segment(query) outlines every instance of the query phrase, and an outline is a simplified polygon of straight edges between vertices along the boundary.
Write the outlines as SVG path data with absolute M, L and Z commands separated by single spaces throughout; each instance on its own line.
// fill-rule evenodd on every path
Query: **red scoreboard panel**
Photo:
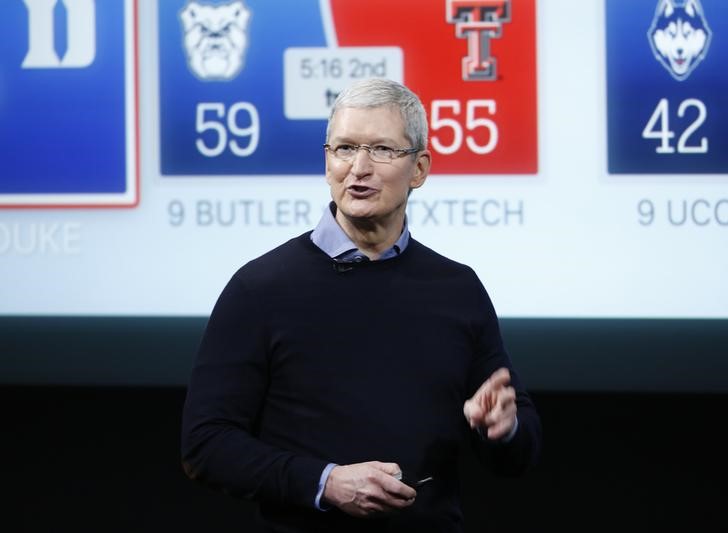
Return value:
M 339 47 L 370 46 L 398 46 L 404 51 L 404 82 L 419 95 L 428 112 L 430 125 L 430 148 L 435 154 L 433 172 L 439 174 L 534 174 L 538 170 L 535 0 L 444 0 L 440 1 L 390 0 L 368 0 L 354 5 L 348 0 L 331 0 L 333 20 Z

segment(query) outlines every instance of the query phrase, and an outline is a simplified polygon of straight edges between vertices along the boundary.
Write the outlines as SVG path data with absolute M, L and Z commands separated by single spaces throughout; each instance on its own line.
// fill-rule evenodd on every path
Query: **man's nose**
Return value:
M 363 147 L 359 147 L 357 151 L 352 160 L 352 173 L 356 175 L 361 175 L 369 173 L 371 169 L 372 163 L 367 149 Z

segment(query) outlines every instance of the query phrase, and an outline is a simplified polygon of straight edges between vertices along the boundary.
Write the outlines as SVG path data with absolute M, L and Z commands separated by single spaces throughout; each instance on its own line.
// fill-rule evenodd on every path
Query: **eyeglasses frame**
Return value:
M 417 153 L 421 150 L 413 147 L 407 148 L 389 148 L 397 154 L 388 161 L 377 160 L 373 159 L 372 154 L 373 146 L 366 144 L 350 144 L 355 150 L 350 159 L 343 159 L 337 156 L 330 143 L 326 143 L 322 146 L 327 152 L 332 154 L 337 159 L 341 161 L 353 161 L 361 148 L 366 151 L 369 158 L 372 162 L 379 163 L 389 164 L 396 159 Z

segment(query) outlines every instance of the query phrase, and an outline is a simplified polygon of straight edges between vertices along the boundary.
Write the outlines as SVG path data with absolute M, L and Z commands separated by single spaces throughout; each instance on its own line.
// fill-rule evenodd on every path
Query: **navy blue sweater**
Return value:
M 361 263 L 346 271 L 336 271 L 332 260 L 311 242 L 309 231 L 240 268 L 224 289 L 209 320 L 190 381 L 183 417 L 182 460 L 188 475 L 236 496 L 259 499 L 262 517 L 275 531 L 366 531 L 407 530 L 462 531 L 457 470 L 458 448 L 468 438 L 484 452 L 491 467 L 498 473 L 519 474 L 535 462 L 539 453 L 541 434 L 539 418 L 502 345 L 496 316 L 485 290 L 472 269 L 443 257 L 414 240 L 397 259 Z M 398 463 L 406 474 L 415 477 L 430 475 L 436 480 L 419 489 L 415 504 L 402 513 L 377 520 L 357 520 L 335 510 L 324 513 L 313 508 L 319 479 L 326 463 L 348 464 L 374 460 Z M 508 366 L 517 395 L 519 430 L 508 444 L 487 442 L 467 427 L 462 405 L 494 370 Z

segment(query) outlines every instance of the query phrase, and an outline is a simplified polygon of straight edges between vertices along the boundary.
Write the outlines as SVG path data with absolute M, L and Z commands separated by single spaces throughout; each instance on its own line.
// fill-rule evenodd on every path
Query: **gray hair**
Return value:
M 372 108 L 389 106 L 399 109 L 404 123 L 405 135 L 412 144 L 412 147 L 422 150 L 427 147 L 428 127 L 425 109 L 417 95 L 403 85 L 395 81 L 381 78 L 373 78 L 360 81 L 353 84 L 339 94 L 332 107 L 326 132 L 326 138 L 328 142 L 330 132 L 331 122 L 337 110 L 344 108 Z

